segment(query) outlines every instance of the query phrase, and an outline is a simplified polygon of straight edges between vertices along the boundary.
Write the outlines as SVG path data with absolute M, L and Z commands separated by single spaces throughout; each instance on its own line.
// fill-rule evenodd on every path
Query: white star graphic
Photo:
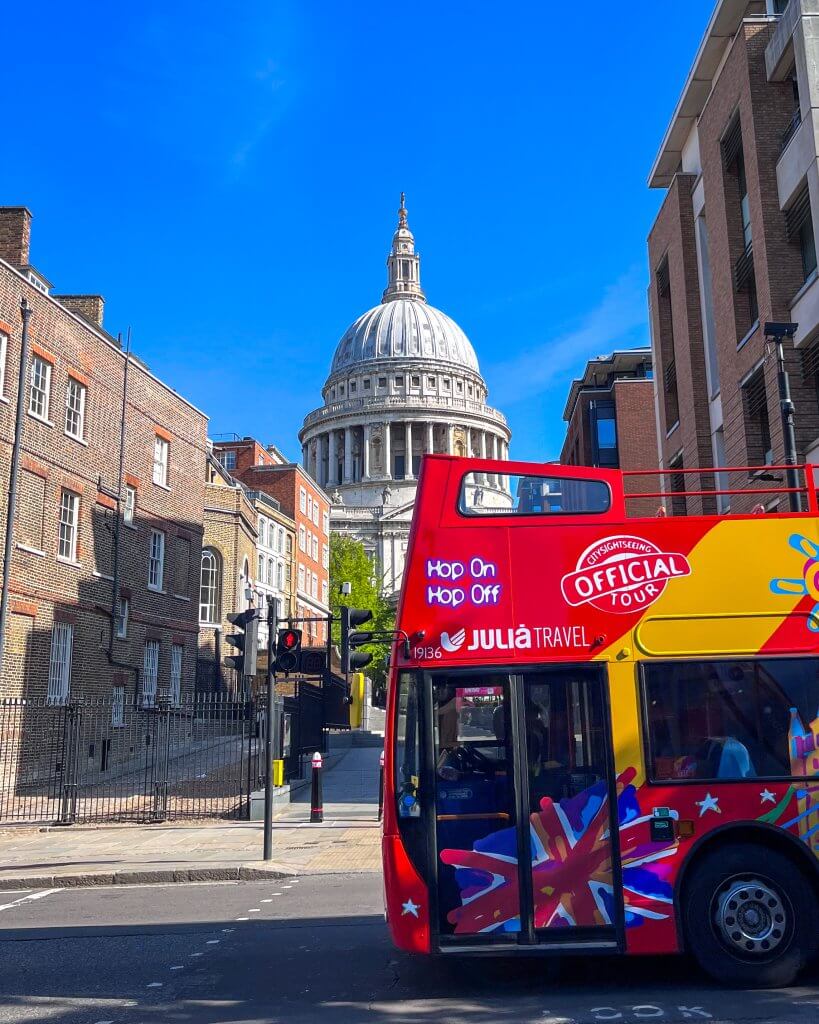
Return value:
M 420 904 L 415 904 L 410 897 L 410 899 L 402 904 L 402 916 L 410 914 L 418 918 L 419 916 L 418 912 L 420 908 Z
M 696 805 L 700 807 L 700 818 L 708 811 L 711 810 L 721 814 L 721 810 L 718 805 L 718 797 L 714 797 L 708 792 L 702 801 L 697 801 Z
M 762 804 L 766 802 L 776 803 L 775 794 L 766 788 L 760 794 Z

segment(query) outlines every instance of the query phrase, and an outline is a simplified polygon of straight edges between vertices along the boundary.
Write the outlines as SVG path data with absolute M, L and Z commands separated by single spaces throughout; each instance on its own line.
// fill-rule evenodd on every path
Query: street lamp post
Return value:
M 789 502 L 791 511 L 800 512 L 802 508 L 801 495 L 798 490 L 799 482 L 796 469 L 797 459 L 794 416 L 794 406 L 790 392 L 789 377 L 785 364 L 784 353 L 784 338 L 792 339 L 798 328 L 797 323 L 787 323 L 767 322 L 764 328 L 765 337 L 776 346 L 778 389 L 784 444 L 784 459 L 786 467 L 787 484 L 789 489 Z M 805 482 L 812 487 L 813 482 Z

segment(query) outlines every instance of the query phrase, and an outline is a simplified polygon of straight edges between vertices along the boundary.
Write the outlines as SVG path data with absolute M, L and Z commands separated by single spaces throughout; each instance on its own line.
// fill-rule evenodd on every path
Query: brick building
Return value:
M 675 467 L 743 466 L 784 461 L 784 449 L 775 358 L 763 335 L 766 321 L 798 322 L 795 340 L 785 345 L 795 409 L 799 461 L 819 455 L 819 295 L 815 210 L 819 204 L 819 153 L 813 120 L 819 101 L 819 0 L 720 0 L 715 9 L 650 174 L 649 186 L 667 191 L 649 238 L 651 330 L 656 374 L 661 460 L 674 490 L 682 489 L 684 477 L 672 473 Z M 746 510 L 759 499 L 750 496 L 674 499 L 677 512 Z M 689 488 L 749 487 L 749 473 L 704 473 L 684 479 Z
M 266 618 L 268 596 L 279 602 L 279 613 L 282 618 L 296 616 L 296 590 L 295 583 L 297 571 L 296 546 L 296 528 L 294 520 L 284 514 L 278 501 L 264 492 L 249 490 L 248 497 L 254 506 L 257 516 L 257 532 L 255 577 L 253 582 L 257 607 L 264 609 L 259 631 L 259 649 L 266 652 L 268 637 Z
M 658 468 L 658 454 L 651 350 L 647 348 L 618 351 L 589 361 L 582 376 L 572 382 L 563 415 L 567 431 L 560 459 L 562 464 L 591 466 L 627 470 L 650 470 Z M 629 477 L 626 482 L 627 494 L 660 490 L 657 477 Z M 626 506 L 631 515 L 648 515 L 657 511 L 658 500 L 631 500 Z
M 225 664 L 225 658 L 237 653 L 223 639 L 236 629 L 227 619 L 228 614 L 243 611 L 255 602 L 253 576 L 255 572 L 258 530 L 257 513 L 253 502 L 242 485 L 229 474 L 212 454 L 208 452 L 204 490 L 204 520 L 199 597 L 199 661 L 197 669 L 197 688 L 202 692 L 228 692 L 237 695 L 241 690 L 241 682 L 233 668 Z
M 0 208 L 0 556 L 3 551 L 22 344 L 21 299 L 31 307 L 19 479 L 13 531 L 13 549 L 8 568 L 10 595 L 0 682 L 0 698 L 42 698 L 59 705 L 79 696 L 105 697 L 113 701 L 112 728 L 117 726 L 117 707 L 132 698 L 145 706 L 193 690 L 197 645 L 197 609 L 203 509 L 202 466 L 205 456 L 207 417 L 157 378 L 102 327 L 103 299 L 99 296 L 52 296 L 48 281 L 29 264 L 30 213 L 26 208 Z
M 284 458 L 274 447 L 266 448 L 246 437 L 240 441 L 219 441 L 214 444 L 214 453 L 222 465 L 233 464 L 235 468 L 230 471 L 251 490 L 265 494 L 278 501 L 281 512 L 294 522 L 295 548 L 295 615 L 299 618 L 323 617 L 329 614 L 329 497 L 300 465 L 279 461 Z M 325 630 L 322 623 L 304 622 L 303 627 L 305 645 L 325 642 Z

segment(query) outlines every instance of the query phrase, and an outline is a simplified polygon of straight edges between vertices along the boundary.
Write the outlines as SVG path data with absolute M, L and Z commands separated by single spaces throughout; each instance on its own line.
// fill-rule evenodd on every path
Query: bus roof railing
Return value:
M 799 464 L 768 464 L 749 466 L 722 466 L 687 468 L 681 467 L 667 467 L 663 469 L 620 470 L 623 479 L 639 477 L 711 476 L 715 477 L 747 472 L 749 484 L 764 480 L 766 475 L 774 471 L 799 473 L 803 481 L 802 486 L 748 487 L 723 487 L 629 492 L 624 490 L 624 501 L 656 499 L 679 499 L 689 497 L 704 497 L 758 495 L 785 496 L 796 494 L 806 496 L 808 512 L 817 512 L 817 491 L 814 476 L 815 466 L 809 463 Z

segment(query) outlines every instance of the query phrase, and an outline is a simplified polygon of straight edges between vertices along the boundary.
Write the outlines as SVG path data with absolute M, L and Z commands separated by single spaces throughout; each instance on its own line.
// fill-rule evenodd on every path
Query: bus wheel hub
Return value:
M 785 937 L 787 921 L 786 913 L 782 898 L 771 886 L 756 879 L 733 880 L 726 883 L 716 896 L 716 923 L 723 939 L 729 947 L 745 954 L 768 954 L 777 948 Z

